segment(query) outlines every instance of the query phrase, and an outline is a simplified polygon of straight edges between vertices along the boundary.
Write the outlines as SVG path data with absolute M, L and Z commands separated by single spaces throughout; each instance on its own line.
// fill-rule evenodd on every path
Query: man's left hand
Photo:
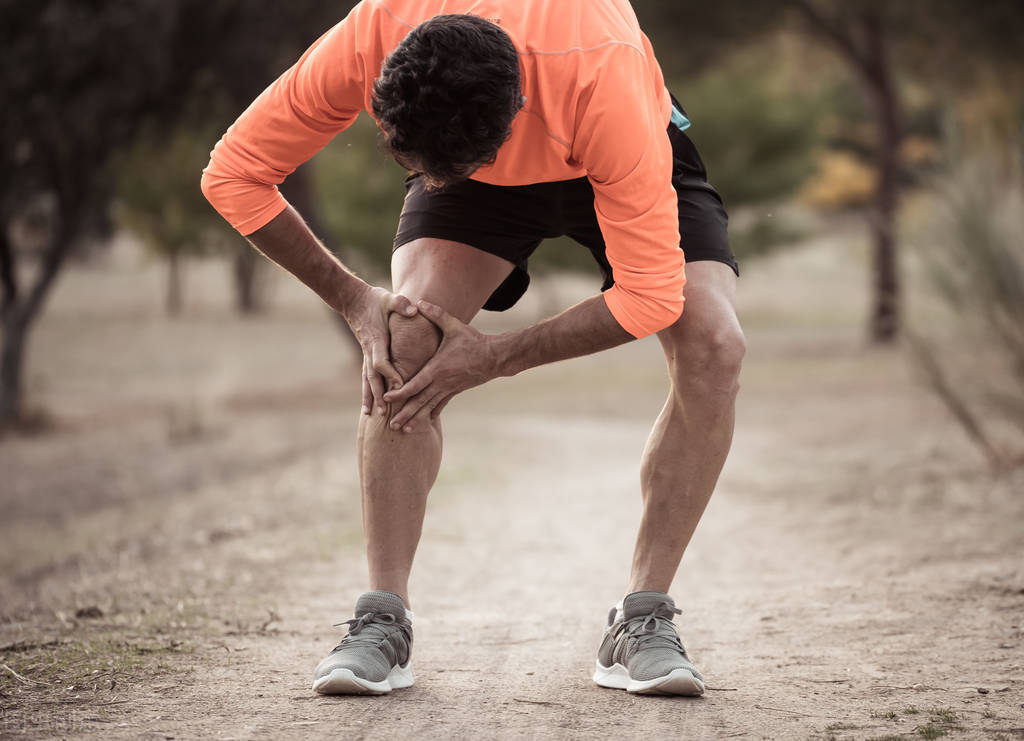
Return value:
M 386 393 L 383 398 L 392 405 L 392 418 L 390 424 L 391 429 L 412 432 L 426 429 L 452 397 L 463 391 L 484 383 L 498 376 L 499 370 L 491 336 L 481 333 L 460 321 L 440 307 L 425 301 L 419 301 L 417 305 L 420 312 L 441 330 L 443 336 L 440 346 L 423 368 L 400 388 Z

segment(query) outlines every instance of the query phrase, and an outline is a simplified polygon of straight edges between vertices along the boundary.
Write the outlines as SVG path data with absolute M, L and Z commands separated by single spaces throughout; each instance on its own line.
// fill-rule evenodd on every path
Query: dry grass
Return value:
M 912 339 L 910 349 L 927 382 L 996 470 L 1024 463 L 1024 228 L 1024 174 L 1019 153 L 990 151 L 961 160 L 938 184 L 936 194 L 925 200 L 926 219 L 919 229 L 919 253 L 935 293 L 945 305 L 942 332 L 922 328 Z

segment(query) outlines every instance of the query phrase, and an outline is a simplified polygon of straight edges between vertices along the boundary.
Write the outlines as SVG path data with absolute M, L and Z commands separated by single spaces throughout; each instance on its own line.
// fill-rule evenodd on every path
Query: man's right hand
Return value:
M 359 295 L 352 297 L 342 313 L 360 344 L 364 355 L 362 371 L 362 414 L 371 414 L 375 405 L 381 415 L 386 414 L 387 404 L 382 397 L 386 391 L 400 388 L 405 382 L 390 362 L 390 335 L 388 322 L 390 313 L 396 313 L 409 318 L 417 313 L 417 307 L 404 296 L 392 293 L 385 289 L 364 284 L 366 289 Z

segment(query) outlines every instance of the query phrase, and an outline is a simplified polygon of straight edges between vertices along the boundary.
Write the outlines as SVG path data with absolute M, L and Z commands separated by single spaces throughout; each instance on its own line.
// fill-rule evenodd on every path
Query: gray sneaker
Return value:
M 600 686 L 626 690 L 631 693 L 647 694 L 701 696 L 704 692 L 703 677 L 690 661 L 673 624 L 673 616 L 682 613 L 667 594 L 651 591 L 630 593 L 609 615 L 608 624 L 599 652 L 593 679 Z
M 384 591 L 371 591 L 360 596 L 356 605 L 354 618 L 336 625 L 348 624 L 348 634 L 316 668 L 314 674 L 313 690 L 322 694 L 383 694 L 395 689 L 410 687 L 413 683 L 411 664 L 412 633 L 411 616 L 399 595 Z

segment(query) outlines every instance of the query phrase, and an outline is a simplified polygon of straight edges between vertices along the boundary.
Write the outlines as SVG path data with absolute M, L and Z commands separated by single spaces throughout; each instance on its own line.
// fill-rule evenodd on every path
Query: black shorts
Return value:
M 530 280 L 527 268 L 528 259 L 544 239 L 567 236 L 589 249 L 604 274 L 603 291 L 614 285 L 614 275 L 605 255 L 605 244 L 594 210 L 594 192 L 587 178 L 517 186 L 496 186 L 469 179 L 437 190 L 427 190 L 418 174 L 406 179 L 406 196 L 394 243 L 394 249 L 419 238 L 437 238 L 463 243 L 511 261 L 516 267 L 482 307 L 490 311 L 503 311 L 513 306 L 526 291 Z M 711 259 L 728 265 L 739 275 L 738 265 L 728 243 L 727 228 L 728 218 L 719 194 L 707 181 L 705 167 L 691 139 L 673 123 L 667 128 L 673 151 L 672 181 L 678 196 L 681 243 L 687 263 Z

